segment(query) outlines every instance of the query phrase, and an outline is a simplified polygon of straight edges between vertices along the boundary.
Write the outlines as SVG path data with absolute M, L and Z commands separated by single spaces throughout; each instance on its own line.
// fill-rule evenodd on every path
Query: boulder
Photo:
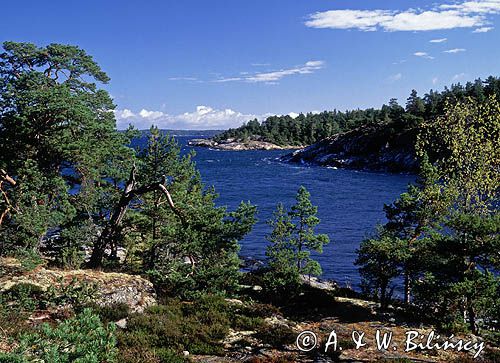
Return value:
M 29 284 L 39 286 L 44 292 L 51 286 L 58 288 L 62 288 L 70 284 L 87 284 L 95 286 L 95 298 L 93 302 L 102 306 L 108 306 L 121 303 L 128 305 L 131 312 L 142 312 L 145 308 L 156 304 L 156 295 L 152 283 L 140 276 L 113 272 L 105 272 L 93 270 L 67 270 L 51 269 L 41 265 L 30 271 L 24 271 L 21 266 L 18 260 L 2 258 L 0 261 L 0 265 L 3 271 L 9 271 L 0 276 L 0 293 L 10 289 L 17 284 Z

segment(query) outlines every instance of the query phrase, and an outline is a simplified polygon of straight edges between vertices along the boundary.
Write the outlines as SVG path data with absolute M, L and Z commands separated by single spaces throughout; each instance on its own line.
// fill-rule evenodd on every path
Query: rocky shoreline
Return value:
M 263 141 L 254 140 L 242 141 L 238 141 L 230 139 L 219 142 L 209 139 L 193 139 L 188 142 L 188 146 L 206 147 L 219 150 L 237 151 L 258 150 L 284 150 L 297 149 L 301 147 L 295 146 L 282 146 L 267 142 Z
M 415 155 L 414 144 L 416 137 L 416 130 L 410 130 L 397 134 L 389 134 L 382 128 L 368 126 L 335 135 L 320 141 L 301 150 L 295 151 L 282 157 L 281 161 L 285 162 L 307 164 L 338 168 L 376 171 L 413 173 L 417 171 L 418 165 Z
M 295 146 L 287 145 L 283 146 L 260 140 L 251 139 L 246 141 L 230 139 L 219 142 L 212 139 L 193 139 L 188 142 L 188 146 L 206 147 L 218 150 L 238 151 L 257 150 L 294 150 L 279 159 L 283 162 L 304 164 L 338 168 L 399 173 L 414 173 L 418 171 L 418 163 L 415 156 L 414 146 L 417 133 L 416 128 L 399 132 L 391 132 L 387 127 L 373 126 L 364 126 L 350 131 L 334 135 L 309 146 Z

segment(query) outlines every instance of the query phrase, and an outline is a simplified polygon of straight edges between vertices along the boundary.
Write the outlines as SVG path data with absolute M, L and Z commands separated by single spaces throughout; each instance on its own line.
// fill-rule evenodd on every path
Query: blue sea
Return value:
M 323 268 L 322 278 L 337 280 L 342 286 L 349 285 L 358 290 L 360 281 L 357 267 L 353 263 L 356 257 L 356 250 L 363 239 L 373 233 L 377 224 L 384 222 L 383 206 L 398 197 L 415 178 L 411 175 L 358 171 L 281 163 L 278 158 L 291 151 L 222 151 L 199 147 L 188 147 L 186 142 L 193 137 L 181 136 L 175 138 L 183 147 L 183 153 L 193 149 L 197 152 L 194 160 L 205 184 L 214 186 L 219 195 L 217 204 L 234 210 L 241 201 L 249 201 L 258 206 L 258 221 L 251 232 L 241 243 L 241 256 L 250 259 L 264 259 L 267 244 L 266 235 L 271 231 L 266 222 L 271 217 L 277 203 L 282 202 L 288 207 L 294 204 L 297 190 L 302 184 L 310 191 L 312 203 L 318 207 L 318 216 L 321 222 L 316 231 L 328 234 L 331 242 L 324 249 L 323 254 L 315 256 Z

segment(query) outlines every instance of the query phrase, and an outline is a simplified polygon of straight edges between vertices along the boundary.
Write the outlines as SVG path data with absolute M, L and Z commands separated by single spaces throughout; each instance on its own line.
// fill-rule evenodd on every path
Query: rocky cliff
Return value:
M 334 135 L 310 146 L 282 157 L 282 161 L 352 169 L 372 170 L 394 172 L 415 172 L 418 166 L 415 156 L 414 146 L 417 133 L 415 129 L 397 132 L 389 127 L 365 126 L 347 132 Z

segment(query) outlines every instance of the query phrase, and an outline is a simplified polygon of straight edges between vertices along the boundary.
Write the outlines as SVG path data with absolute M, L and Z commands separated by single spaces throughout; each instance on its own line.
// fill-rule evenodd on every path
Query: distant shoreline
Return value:
M 209 139 L 193 139 L 188 141 L 188 146 L 206 147 L 220 150 L 237 151 L 262 150 L 295 150 L 304 148 L 304 146 L 296 146 L 288 145 L 282 146 L 274 144 L 269 142 L 253 140 L 249 140 L 243 142 L 231 140 L 227 140 L 222 142 L 217 142 L 213 140 Z

